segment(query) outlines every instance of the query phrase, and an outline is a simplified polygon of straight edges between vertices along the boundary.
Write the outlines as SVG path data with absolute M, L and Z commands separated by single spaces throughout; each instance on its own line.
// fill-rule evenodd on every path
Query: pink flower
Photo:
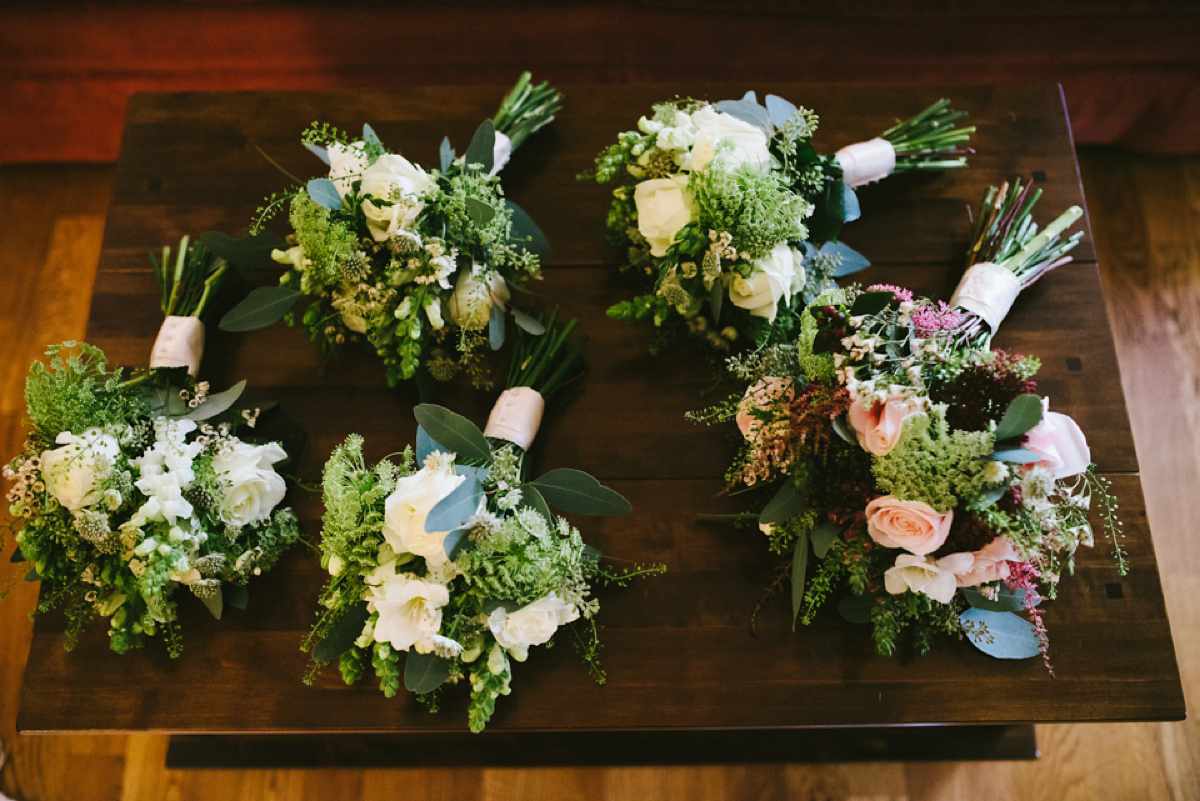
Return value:
M 968 587 L 999 580 L 1008 579 L 1011 571 L 1008 562 L 1017 560 L 1019 556 L 1010 541 L 1004 537 L 998 537 L 990 543 L 972 554 L 974 562 L 968 571 L 957 576 L 957 586 Z
M 881 496 L 869 502 L 865 511 L 869 535 L 877 543 L 885 547 L 902 548 L 917 556 L 924 556 L 938 549 L 946 541 L 953 518 L 953 511 L 941 514 L 923 502 L 901 500 L 891 496 Z
M 1025 448 L 1043 458 L 1034 464 L 1052 470 L 1056 479 L 1073 476 L 1085 471 L 1091 462 L 1090 451 L 1081 429 L 1069 416 L 1048 411 L 1048 399 L 1043 399 L 1043 417 L 1041 422 L 1028 432 Z
M 738 410 L 735 420 L 744 438 L 750 440 L 756 436 L 766 420 L 773 420 L 788 416 L 780 411 L 794 399 L 794 384 L 792 380 L 769 376 L 762 379 L 749 387 L 738 405 Z
M 940 603 L 947 604 L 951 602 L 956 591 L 956 574 L 969 566 L 971 555 L 966 553 L 955 553 L 935 561 L 932 557 L 902 554 L 898 556 L 894 567 L 887 570 L 884 575 L 885 588 L 891 595 L 900 595 L 909 590 L 919 594 L 923 594 Z
M 894 448 L 901 434 L 904 420 L 919 409 L 911 395 L 892 395 L 882 403 L 875 403 L 868 409 L 859 402 L 853 403 L 848 412 L 848 421 L 855 430 L 860 445 L 867 451 L 876 455 L 885 455 Z

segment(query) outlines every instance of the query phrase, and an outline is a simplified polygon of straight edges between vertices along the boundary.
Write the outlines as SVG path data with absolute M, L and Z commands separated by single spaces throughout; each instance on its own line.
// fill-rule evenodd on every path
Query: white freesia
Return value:
M 357 142 L 348 146 L 336 142 L 329 145 L 326 150 L 330 165 L 329 178 L 334 184 L 343 200 L 351 190 L 353 182 L 359 179 L 368 168 L 369 165 L 362 142 Z
M 497 304 L 501 310 L 507 310 L 507 304 L 511 296 L 506 283 L 498 271 L 492 271 L 487 275 L 486 284 L 483 275 L 483 267 L 476 264 L 468 271 L 461 271 L 447 305 L 450 318 L 455 324 L 470 330 L 481 330 L 488 325 L 491 307 Z
M 686 175 L 675 175 L 670 177 L 643 181 L 635 186 L 634 197 L 638 219 L 638 229 L 651 245 L 651 254 L 656 257 L 664 257 L 675 236 L 693 218 L 693 201 L 687 187 L 688 179 Z
M 398 650 L 406 651 L 415 646 L 424 652 L 432 649 L 434 645 L 433 637 L 438 633 L 442 620 L 442 609 L 449 601 L 449 591 L 445 585 L 424 580 L 412 574 L 395 572 L 395 562 L 389 562 L 375 569 L 368 578 L 369 587 L 365 597 L 369 611 L 379 613 L 373 632 L 376 642 L 386 642 Z
M 256 446 L 236 440 L 231 446 L 220 450 L 214 455 L 212 464 L 224 494 L 219 517 L 229 526 L 242 526 L 255 522 L 268 520 L 274 508 L 283 500 L 286 490 L 285 480 L 275 472 L 273 465 L 288 458 L 280 444 L 274 442 Z
M 430 566 L 440 565 L 447 560 L 443 542 L 449 531 L 426 532 L 426 518 L 435 505 L 461 484 L 466 478 L 456 474 L 451 459 L 442 459 L 433 467 L 426 467 L 412 475 L 398 479 L 395 491 L 386 499 L 383 532 L 386 541 L 396 553 L 409 553 L 423 557 Z
M 383 154 L 363 174 L 360 193 L 388 203 L 387 205 L 378 205 L 370 199 L 363 201 L 361 207 L 366 218 L 367 226 L 376 241 L 383 241 L 403 229 L 411 228 L 424 206 L 420 197 L 432 184 L 432 180 L 426 172 L 403 157 L 395 154 Z
M 926 595 L 937 602 L 945 604 L 951 601 L 958 586 L 956 576 L 970 571 L 974 562 L 974 556 L 970 553 L 954 553 L 936 561 L 931 557 L 903 553 L 898 556 L 894 567 L 887 570 L 884 575 L 885 588 L 890 594 L 899 595 L 908 590 Z
M 153 421 L 155 442 L 143 455 L 131 461 L 141 474 L 135 485 L 148 499 L 130 521 L 138 526 L 147 521 L 165 521 L 173 525 L 180 519 L 188 519 L 193 513 L 193 507 L 181 494 L 195 479 L 193 462 L 204 446 L 196 441 L 186 442 L 186 436 L 197 429 L 195 421 L 173 418 L 157 418 Z
M 754 270 L 749 278 L 734 280 L 729 289 L 730 299 L 735 305 L 748 310 L 755 316 L 765 317 L 770 321 L 775 320 L 780 300 L 790 304 L 792 296 L 802 288 L 805 276 L 801 256 L 784 242 L 775 246 L 768 255 L 753 262 Z
M 722 143 L 728 143 L 732 146 L 722 155 L 727 164 L 735 165 L 766 166 L 770 160 L 767 136 L 762 129 L 724 112 L 718 112 L 711 106 L 706 106 L 691 115 L 697 128 L 692 149 L 690 166 L 692 170 L 701 170 L 712 161 Z
M 506 612 L 502 607 L 495 610 L 489 615 L 488 626 L 499 644 L 510 651 L 518 661 L 523 661 L 530 646 L 543 644 L 548 641 L 559 627 L 578 618 L 580 613 L 574 604 L 570 604 L 553 592 L 511 613 Z
M 91 428 L 77 436 L 69 432 L 61 432 L 55 440 L 62 447 L 44 451 L 41 455 L 42 473 L 47 489 L 62 506 L 73 512 L 79 511 L 101 499 L 99 484 L 109 475 L 115 458 L 120 452 L 119 443 L 115 437 L 98 428 Z

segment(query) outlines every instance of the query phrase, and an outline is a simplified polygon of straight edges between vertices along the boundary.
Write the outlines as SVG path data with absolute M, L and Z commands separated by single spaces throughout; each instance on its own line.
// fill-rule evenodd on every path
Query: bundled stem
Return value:
M 522 329 L 518 329 L 506 384 L 507 388 L 528 386 L 547 398 L 563 386 L 581 375 L 584 371 L 582 352 L 587 338 L 567 341 L 576 324 L 576 319 L 562 324 L 558 322 L 556 309 L 545 324 L 545 331 L 540 335 L 532 334 Z
M 966 155 L 974 153 L 974 149 L 960 146 L 969 141 L 975 126 L 955 127 L 954 122 L 969 115 L 964 111 L 957 111 L 950 108 L 950 100 L 944 97 L 910 119 L 900 122 L 883 132 L 881 138 L 888 140 L 896 151 L 895 173 L 921 169 L 944 169 L 966 166 Z
M 493 119 L 493 123 L 497 131 L 506 135 L 511 140 L 514 151 L 526 138 L 553 120 L 556 114 L 561 108 L 563 95 L 544 81 L 536 86 L 532 85 L 530 72 L 526 72 L 521 75 L 513 89 L 507 94 Z
M 219 286 L 226 277 L 228 265 L 224 260 L 211 254 L 207 248 L 199 242 L 192 244 L 189 236 L 185 235 L 180 240 L 178 251 L 173 260 L 170 246 L 163 246 L 160 259 L 151 252 L 150 259 L 160 291 L 163 316 L 201 317 Z

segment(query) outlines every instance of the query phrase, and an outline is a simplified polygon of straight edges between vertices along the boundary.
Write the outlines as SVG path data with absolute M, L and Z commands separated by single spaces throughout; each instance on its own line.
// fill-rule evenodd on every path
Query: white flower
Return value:
M 511 156 L 512 150 L 512 146 L 511 139 L 506 135 L 496 130 L 493 151 L 493 166 L 489 174 L 493 176 L 497 174 L 508 162 Z
M 804 271 L 801 257 L 784 242 L 775 246 L 768 255 L 754 262 L 754 271 L 749 278 L 730 284 L 729 296 L 732 302 L 739 307 L 747 309 L 754 315 L 773 321 L 777 313 L 779 300 L 790 303 L 793 294 L 801 289 L 804 283 Z
M 491 307 L 494 303 L 504 311 L 511 296 L 505 281 L 498 271 L 488 272 L 486 284 L 483 276 L 484 268 L 476 264 L 468 271 L 461 271 L 455 285 L 454 291 L 448 302 L 448 312 L 451 320 L 456 324 L 469 330 L 481 330 L 488 325 Z
M 366 597 L 369 611 L 378 612 L 378 619 L 373 630 L 376 642 L 386 642 L 398 650 L 405 651 L 417 645 L 425 651 L 434 649 L 434 640 L 442 621 L 442 609 L 449 601 L 449 592 L 446 586 L 424 580 L 412 574 L 396 574 L 394 563 L 390 562 L 379 567 L 368 576 L 369 588 Z
M 419 198 L 433 183 L 427 173 L 401 156 L 394 154 L 383 154 L 363 174 L 360 193 L 385 202 L 389 205 L 377 205 L 371 200 L 363 200 L 362 207 L 371 234 L 378 241 L 383 241 L 400 230 L 411 227 L 424 207 L 424 202 Z
M 181 494 L 195 479 L 193 462 L 203 446 L 196 442 L 186 443 L 186 436 L 197 428 L 195 421 L 182 419 L 158 418 L 154 420 L 155 443 L 131 463 L 139 470 L 140 476 L 135 485 L 148 499 L 135 513 L 130 522 L 139 527 L 147 521 L 165 521 L 174 525 L 178 519 L 189 519 L 194 511 L 192 505 Z
M 638 219 L 638 229 L 651 245 L 651 254 L 656 257 L 663 257 L 678 231 L 692 220 L 693 206 L 691 195 L 687 188 L 687 176 L 675 175 L 670 177 L 644 181 L 636 185 L 634 196 Z
M 339 312 L 342 322 L 349 330 L 359 333 L 367 333 L 367 323 L 363 313 L 363 308 L 357 299 L 357 285 L 344 281 L 341 286 L 333 291 L 331 305 Z
M 113 461 L 121 451 L 116 438 L 99 428 L 90 428 L 78 436 L 68 432 L 61 432 L 55 440 L 61 447 L 45 451 L 41 454 L 42 474 L 47 489 L 62 506 L 73 512 L 79 511 L 101 499 L 101 493 L 97 485 L 111 473 Z
M 220 508 L 220 517 L 227 525 L 242 526 L 269 518 L 273 509 L 282 501 L 286 491 L 285 480 L 274 471 L 273 465 L 287 458 L 287 454 L 277 442 L 255 446 L 236 440 L 232 447 L 220 451 L 214 456 L 212 464 L 225 495 Z
M 507 613 L 502 607 L 495 610 L 489 615 L 488 626 L 499 644 L 510 651 L 519 662 L 524 660 L 528 647 L 545 643 L 552 637 L 558 627 L 579 618 L 579 612 L 574 604 L 568 604 L 554 592 L 511 613 Z
M 762 129 L 724 112 L 717 112 L 712 106 L 706 106 L 692 115 L 692 120 L 697 126 L 690 162 L 691 170 L 701 170 L 712 161 L 721 143 L 728 142 L 733 147 L 723 154 L 724 160 L 731 165 L 747 164 L 757 166 L 766 166 L 770 159 L 766 134 Z
M 423 557 L 430 566 L 439 565 L 447 560 L 444 543 L 448 531 L 426 532 L 426 518 L 435 505 L 466 479 L 454 472 L 453 462 L 448 459 L 431 467 L 426 467 L 414 474 L 399 479 L 395 490 L 385 503 L 385 516 L 383 532 L 386 541 L 396 553 L 411 553 Z
M 348 146 L 336 142 L 329 145 L 326 149 L 330 164 L 329 179 L 333 182 L 339 193 L 344 199 L 351 189 L 351 184 L 361 176 L 368 168 L 368 160 L 361 142 L 357 142 Z
M 951 602 L 957 587 L 956 575 L 970 572 L 975 558 L 972 553 L 955 553 L 935 561 L 931 556 L 919 556 L 905 553 L 898 556 L 894 567 L 887 570 L 884 575 L 886 591 L 894 595 L 902 594 L 907 590 L 925 594 L 934 600 L 944 604 Z
M 671 126 L 660 126 L 656 132 L 655 144 L 659 149 L 675 152 L 677 156 L 681 156 L 692 147 L 696 140 L 697 126 L 693 116 L 677 110 Z

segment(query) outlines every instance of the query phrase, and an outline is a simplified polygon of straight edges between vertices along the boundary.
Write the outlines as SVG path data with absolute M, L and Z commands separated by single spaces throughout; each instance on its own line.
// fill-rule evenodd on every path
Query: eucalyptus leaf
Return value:
M 184 419 L 196 421 L 206 420 L 220 414 L 230 408 L 238 400 L 245 390 L 247 381 L 244 379 L 225 391 L 207 396 L 205 401 L 185 415 Z
M 489 344 L 492 350 L 498 350 L 503 346 L 505 338 L 505 330 L 504 311 L 498 304 L 494 303 L 490 306 L 489 315 Z
M 842 243 L 828 243 L 822 247 L 820 251 L 835 254 L 840 257 L 840 263 L 833 273 L 834 277 L 841 278 L 860 271 L 870 266 L 869 260 L 859 252 Z
M 367 146 L 368 150 L 375 149 L 382 153 L 385 149 L 381 141 L 376 133 L 369 124 L 364 123 L 363 128 L 363 141 Z
M 843 527 L 833 523 L 826 522 L 814 526 L 810 534 L 814 553 L 819 558 L 824 558 L 832 544 L 843 531 Z
M 416 461 L 418 465 L 423 465 L 427 456 L 434 451 L 445 451 L 446 449 L 441 446 L 430 437 L 423 427 L 418 425 L 416 443 Z
M 462 549 L 470 542 L 468 529 L 458 529 L 448 533 L 443 541 L 443 545 L 446 555 L 449 560 L 454 560 Z
M 533 253 L 543 262 L 547 261 L 553 256 L 549 240 L 525 210 L 510 200 L 506 200 L 506 205 L 512 211 L 509 242 L 521 245 L 525 250 Z
M 585 515 L 613 515 L 630 513 L 632 508 L 628 501 L 617 492 L 600 484 L 594 477 L 582 471 L 568 468 L 560 468 L 546 473 L 528 484 L 540 492 L 547 502 L 569 513 Z
M 772 94 L 767 94 L 765 100 L 765 104 L 769 117 L 776 127 L 781 126 L 793 115 L 798 111 L 797 107 L 788 100 Z
M 483 613 L 489 615 L 498 609 L 503 609 L 508 613 L 514 612 L 522 608 L 522 605 L 514 601 L 510 600 L 489 599 L 482 604 Z
M 496 211 L 491 205 L 474 197 L 469 196 L 465 198 L 467 212 L 476 226 L 480 228 L 484 227 L 495 217 Z
M 491 450 L 482 432 L 466 418 L 438 405 L 426 403 L 414 408 L 414 415 L 419 425 L 424 428 L 431 438 L 449 451 L 456 454 L 461 461 L 488 461 L 491 457 Z
M 795 484 L 791 479 L 787 477 L 775 495 L 762 511 L 758 517 L 759 522 L 768 524 L 781 522 L 797 515 L 805 509 L 805 496 L 798 491 Z
M 860 294 L 852 305 L 849 311 L 849 316 L 870 315 L 879 313 L 895 300 L 895 295 L 889 291 L 870 291 Z
M 867 624 L 871 622 L 871 612 L 875 604 L 874 597 L 869 595 L 849 595 L 838 604 L 838 612 L 847 621 L 856 624 Z
M 327 662 L 338 658 L 351 647 L 361 634 L 370 614 L 365 601 L 360 601 L 345 610 L 313 650 L 313 660 L 320 662 Z
M 441 169 L 443 173 L 448 171 L 452 165 L 455 157 L 455 152 L 452 147 L 448 137 L 444 137 L 441 143 L 439 152 Z
M 1023 588 L 1014 593 L 1001 583 L 997 592 L 997 598 L 993 600 L 988 598 L 981 593 L 977 587 L 965 587 L 961 589 L 963 596 L 971 607 L 993 612 L 1018 612 L 1024 609 L 1024 600 L 1027 594 L 1027 590 Z
M 1040 654 L 1040 645 L 1033 624 L 1013 612 L 994 612 L 976 608 L 969 608 L 960 614 L 960 621 L 964 624 L 967 639 L 977 648 L 990 656 L 1000 659 L 1026 659 Z
M 465 162 L 468 167 L 476 165 L 485 173 L 490 173 L 494 165 L 494 151 L 496 134 L 493 122 L 489 119 L 483 121 L 477 129 L 465 154 Z
M 293 307 L 303 293 L 288 287 L 272 286 L 274 287 L 260 287 L 253 290 L 221 319 L 219 326 L 221 330 L 229 332 L 242 332 L 264 328 L 283 318 Z
M 243 584 L 225 583 L 222 585 L 224 602 L 227 606 L 243 610 L 248 606 L 249 598 L 247 587 Z
M 521 487 L 522 508 L 523 507 L 532 509 L 542 515 L 549 523 L 553 523 L 554 517 L 543 495 L 533 486 L 527 484 Z
M 286 248 L 288 243 L 277 234 L 266 230 L 236 240 L 221 232 L 212 231 L 201 234 L 198 240 L 209 252 L 223 259 L 229 264 L 246 269 L 274 268 L 278 266 L 271 255 L 274 250 Z
M 27 561 L 27 559 L 18 546 L 10 556 L 10 563 L 21 563 Z
M 326 165 L 330 165 L 330 159 L 327 148 L 315 144 L 309 143 L 304 145 L 307 150 L 312 153 Z
M 24 581 L 30 583 L 40 581 L 41 577 L 38 572 L 36 568 L 30 568 L 24 577 Z
M 539 321 L 528 314 L 517 309 L 513 308 L 510 311 L 515 323 L 521 328 L 532 335 L 539 336 L 545 333 L 545 326 Z
M 714 281 L 713 285 L 710 291 L 709 298 L 710 305 L 712 309 L 714 324 L 719 327 L 720 319 L 720 315 L 723 307 L 724 295 L 724 288 L 720 282 Z
M 214 595 L 207 597 L 201 597 L 200 599 L 205 606 L 215 619 L 220 620 L 224 609 L 223 593 L 221 587 L 218 586 Z
M 844 222 L 851 222 L 861 218 L 861 208 L 854 189 L 842 182 L 843 196 L 842 204 L 843 208 L 842 216 Z
M 716 103 L 715 107 L 718 111 L 727 113 L 736 118 L 761 129 L 769 138 L 774 130 L 767 109 L 756 102 L 751 95 L 749 95 L 741 100 L 727 100 Z
M 432 692 L 442 685 L 450 676 L 452 661 L 438 656 L 432 652 L 424 654 L 410 649 L 405 661 L 404 682 L 406 689 L 415 694 L 422 695 Z
M 807 565 L 809 544 L 809 535 L 805 533 L 797 537 L 794 552 L 791 573 L 791 594 L 793 617 L 792 631 L 795 631 L 797 621 L 803 602 Z
M 464 465 L 455 465 L 455 474 L 469 478 L 474 478 L 480 481 L 484 481 L 491 469 L 487 467 L 480 467 Z
M 426 533 L 448 532 L 462 527 L 470 518 L 478 512 L 483 500 L 483 491 L 481 483 L 477 477 L 466 477 L 457 487 L 433 506 L 426 518 L 425 529 Z
M 306 190 L 310 198 L 319 205 L 331 211 L 341 210 L 344 206 L 342 198 L 335 184 L 327 178 L 314 178 L 307 183 Z
M 1008 448 L 995 451 L 991 457 L 996 461 L 1024 464 L 1032 463 L 1040 461 L 1043 457 L 1039 454 L 1033 452 L 1024 448 Z
M 984 491 L 973 497 L 968 505 L 974 508 L 985 508 L 994 504 L 1002 498 L 1007 490 L 1005 487 Z
M 995 431 L 995 440 L 999 441 L 1023 435 L 1038 424 L 1041 420 L 1043 411 L 1041 398 L 1033 393 L 1016 396 L 1009 405 Z

